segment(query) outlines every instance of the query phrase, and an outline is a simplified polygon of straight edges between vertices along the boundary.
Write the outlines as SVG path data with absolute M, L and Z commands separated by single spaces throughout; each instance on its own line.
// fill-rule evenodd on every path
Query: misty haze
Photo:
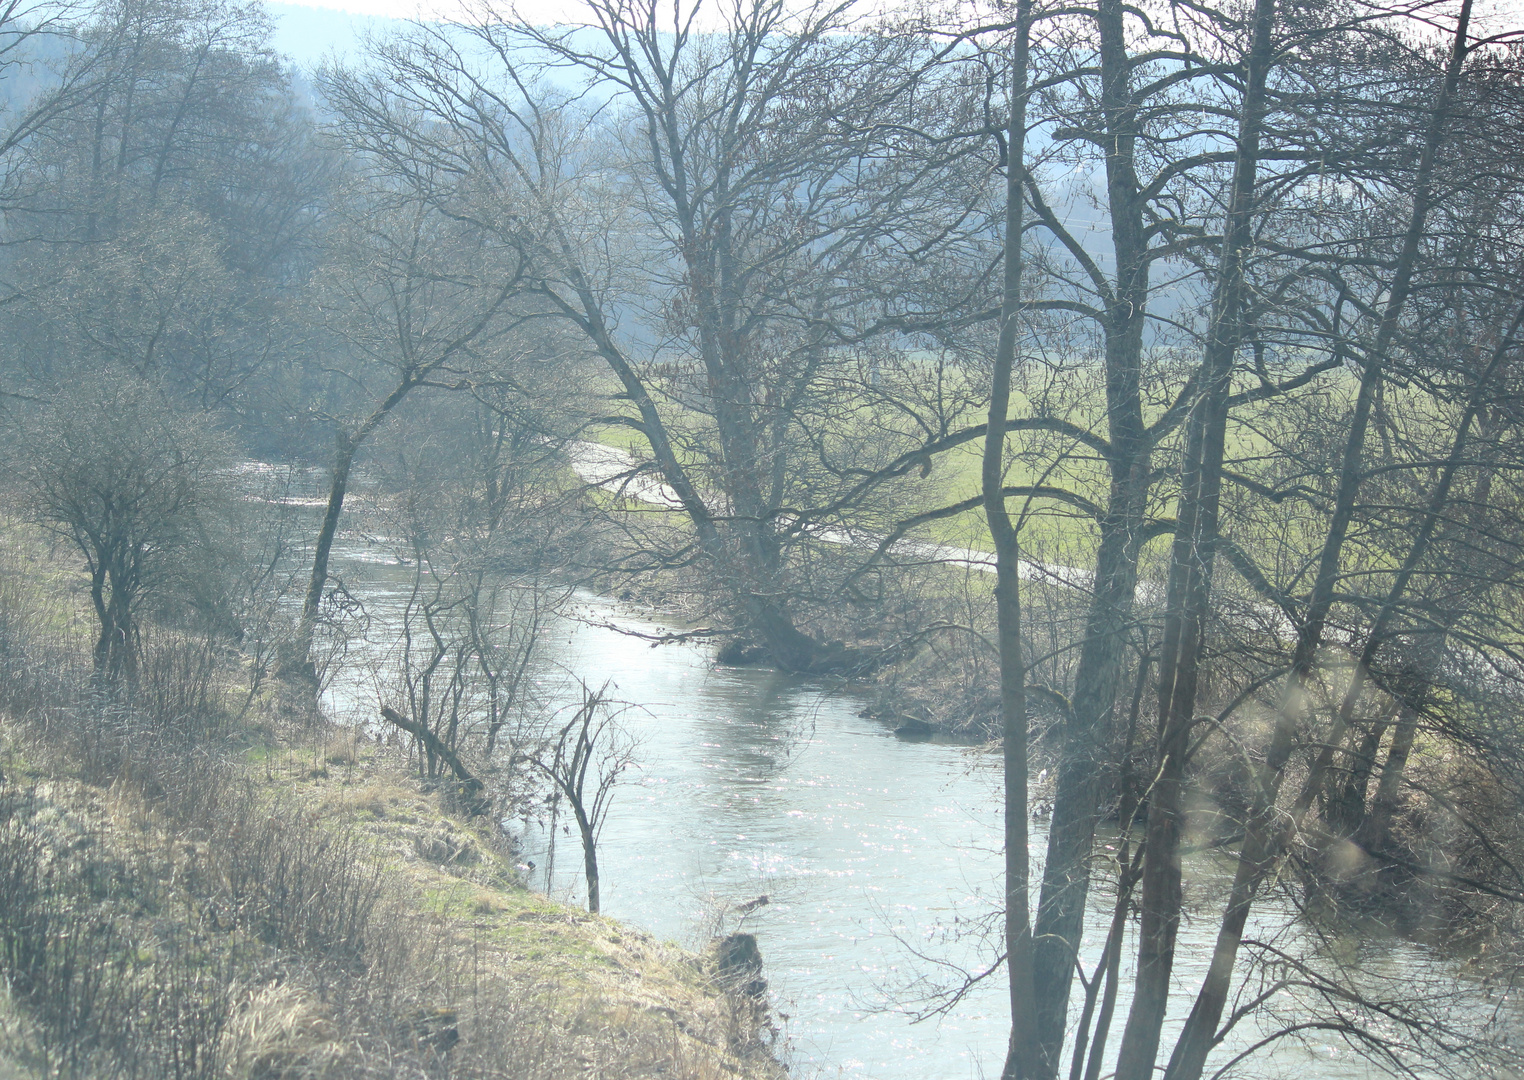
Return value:
M 474 0 L 413 20 L 254 0 L 15 0 L 0 7 L 0 1080 L 1327 1080 L 1524 1078 L 1524 76 L 1524 16 L 1507 0 L 568 0 L 563 6 Z

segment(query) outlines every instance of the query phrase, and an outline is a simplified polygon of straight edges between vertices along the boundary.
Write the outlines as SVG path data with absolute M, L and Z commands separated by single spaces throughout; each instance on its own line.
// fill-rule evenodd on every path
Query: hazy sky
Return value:
M 420 18 L 448 21 L 481 4 L 484 0 L 274 0 L 270 7 L 277 17 L 276 48 L 303 65 L 311 64 L 331 52 L 347 53 L 359 42 L 361 29 L 352 22 L 353 15 L 399 19 Z M 583 6 L 576 0 L 486 0 L 501 11 L 513 9 L 526 21 L 542 25 L 580 21 Z M 1475 0 L 1472 32 L 1492 34 L 1524 30 L 1524 0 Z M 898 6 L 911 0 L 862 0 L 862 10 Z M 700 0 L 705 10 L 719 15 L 732 0 Z M 1458 0 L 1440 0 L 1448 8 L 1458 7 Z M 1398 0 L 1404 7 L 1424 0 Z M 688 9 L 695 0 L 679 0 Z M 967 0 L 970 7 L 981 0 Z
M 283 0 L 298 6 L 323 8 L 367 15 L 395 18 L 412 18 L 419 17 L 446 20 L 462 9 L 461 0 Z M 536 23 L 555 23 L 575 16 L 580 6 L 575 0 L 518 0 L 514 5 L 525 20 Z M 1502 29 L 1501 21 L 1524 27 L 1524 0 L 1479 0 L 1475 9 L 1493 31 Z M 501 6 L 507 8 L 514 0 L 501 0 Z

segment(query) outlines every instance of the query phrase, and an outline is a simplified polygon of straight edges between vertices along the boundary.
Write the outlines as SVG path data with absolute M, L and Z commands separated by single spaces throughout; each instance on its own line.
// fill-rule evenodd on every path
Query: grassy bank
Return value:
M 559 905 L 522 887 L 502 836 L 452 813 L 448 799 L 418 782 L 401 752 L 325 726 L 289 698 L 267 693 L 240 716 L 236 684 L 201 683 L 191 641 L 161 632 L 130 701 L 94 683 L 63 593 L 39 567 L 20 579 L 12 559 L 0 596 L 0 983 L 0 1078 L 113 1077 L 291 1080 L 326 1077 L 672 1077 L 712 1080 L 782 1076 L 765 1040 L 766 1018 L 757 1000 L 731 990 L 717 963 L 614 922 Z M 223 655 L 220 670 L 237 667 L 236 655 Z

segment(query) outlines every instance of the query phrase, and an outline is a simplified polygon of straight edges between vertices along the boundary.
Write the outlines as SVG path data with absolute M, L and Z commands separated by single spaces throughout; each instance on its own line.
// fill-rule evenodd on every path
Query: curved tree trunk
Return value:
M 1004 488 L 1006 424 L 1020 328 L 1022 289 L 1026 120 L 1031 0 L 1018 0 L 1011 63 L 1011 104 L 1006 133 L 1008 148 L 1001 317 L 981 471 L 981 491 L 985 515 L 996 549 L 996 598 L 1003 755 L 1005 909 L 1004 929 L 1011 1029 L 1001 1080 L 1024 1080 L 1043 1076 L 1045 1072 L 1038 1034 L 1030 907 L 1027 723 L 1020 606 L 1019 537 L 1006 506 Z

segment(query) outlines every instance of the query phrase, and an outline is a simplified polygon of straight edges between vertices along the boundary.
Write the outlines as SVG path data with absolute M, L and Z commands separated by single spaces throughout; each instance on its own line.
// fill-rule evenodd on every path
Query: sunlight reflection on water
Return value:
M 549 708 L 562 707 L 577 697 L 576 678 L 597 686 L 608 680 L 612 697 L 637 704 L 624 719 L 640 740 L 639 767 L 622 779 L 600 841 L 602 910 L 661 937 L 696 946 L 715 909 L 767 895 L 770 902 L 726 923 L 758 935 L 777 1014 L 786 1016 L 784 1056 L 797 1075 L 898 1080 L 998 1076 L 1006 1038 L 1004 981 L 987 979 L 946 1019 L 914 1025 L 892 1005 L 914 999 L 915 980 L 939 973 L 911 950 L 975 971 L 987 964 L 989 951 L 966 937 L 994 911 L 1001 865 L 998 758 L 955 744 L 901 742 L 877 721 L 862 717 L 857 697 L 768 670 L 715 667 L 704 644 L 652 645 L 591 622 L 654 630 L 651 618 L 587 595 L 578 599 L 586 622 L 565 621 L 548 634 L 537 684 Z M 334 713 L 365 722 L 377 709 L 377 681 L 362 669 L 391 647 L 405 571 L 359 551 L 343 553 L 351 590 L 367 602 L 369 628 L 328 697 Z M 1199 857 L 1189 873 L 1198 907 L 1181 925 L 1177 1010 L 1182 1017 L 1210 953 L 1215 896 L 1221 896 L 1224 869 Z M 1351 1080 L 1376 1073 L 1341 1046 L 1324 1037 L 1304 1045 L 1287 1041 L 1243 1074 Z M 574 835 L 559 836 L 553 859 L 545 823 L 516 822 L 544 889 L 574 904 L 581 898 L 580 859 Z M 1433 972 L 1437 961 L 1417 945 L 1363 943 L 1359 961 L 1378 979 Z M 1279 902 L 1260 907 L 1250 931 L 1294 946 L 1305 936 Z M 1082 954 L 1088 971 L 1098 955 L 1111 901 L 1099 888 Z M 1226 1061 L 1225 1049 L 1262 1037 L 1252 1025 L 1243 1025 L 1213 1058 Z M 1034 828 L 1032 855 L 1039 868 L 1045 838 Z M 1125 1014 L 1124 996 L 1110 1043 L 1114 1050 Z

